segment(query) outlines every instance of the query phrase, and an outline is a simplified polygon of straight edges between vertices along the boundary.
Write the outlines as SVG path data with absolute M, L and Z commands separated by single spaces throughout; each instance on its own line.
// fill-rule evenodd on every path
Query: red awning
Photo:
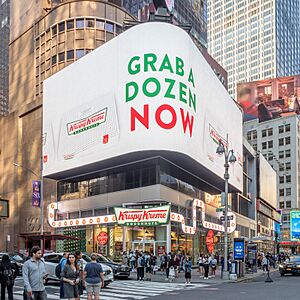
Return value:
M 300 246 L 300 240 L 299 242 L 295 241 L 283 241 L 279 243 L 280 245 L 285 246 L 283 245 L 292 246 Z

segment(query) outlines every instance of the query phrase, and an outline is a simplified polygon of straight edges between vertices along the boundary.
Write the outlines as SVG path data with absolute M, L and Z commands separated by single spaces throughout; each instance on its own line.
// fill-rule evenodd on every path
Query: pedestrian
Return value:
M 135 272 L 136 261 L 136 257 L 133 251 L 131 251 L 130 256 L 130 262 L 131 272 Z
M 128 258 L 127 253 L 125 250 L 122 255 L 122 264 L 124 265 L 128 265 Z
M 17 273 L 16 267 L 12 264 L 8 255 L 4 254 L 2 257 L 2 261 L 0 265 L 0 272 L 1 292 L 1 300 L 5 300 L 5 289 L 7 289 L 8 299 L 9 300 L 13 300 L 13 289 L 14 283 Z
M 77 269 L 79 273 L 79 281 L 78 286 L 79 294 L 76 299 L 76 300 L 80 300 L 80 295 L 83 295 L 83 264 L 84 262 L 82 258 L 82 252 L 78 250 L 76 251 L 75 252 L 75 261 Z
M 160 269 L 163 273 L 165 270 L 165 253 L 161 255 L 160 258 Z
M 92 254 L 91 257 L 91 262 L 88 263 L 85 267 L 84 272 L 84 276 L 86 284 L 86 290 L 88 295 L 87 300 L 92 300 L 93 294 L 95 300 L 99 300 L 99 298 L 101 287 L 103 288 L 104 286 L 104 277 L 103 270 L 101 264 L 98 264 L 96 260 L 97 258 L 96 254 Z
M 175 273 L 175 277 L 178 278 L 178 276 L 180 265 L 180 259 L 178 254 L 175 254 L 173 261 L 173 265 Z
M 191 278 L 192 264 L 188 256 L 186 256 L 186 258 L 184 266 L 185 276 L 186 284 L 190 284 Z
M 138 254 L 137 265 L 137 278 L 138 282 L 139 280 L 143 281 L 144 279 L 144 272 L 145 264 L 145 260 L 144 256 L 140 253 Z
M 65 252 L 64 252 L 62 257 L 59 263 L 60 267 L 61 272 L 64 268 L 65 264 L 66 264 L 69 253 Z M 64 285 L 62 280 L 60 280 L 60 298 L 64 298 Z
M 146 252 L 144 257 L 145 261 L 145 266 L 146 276 L 145 280 L 149 280 L 149 282 L 152 278 L 152 267 L 150 254 L 147 252 Z
M 200 254 L 198 260 L 198 271 L 200 274 L 200 278 L 203 277 L 204 277 L 204 271 L 203 258 L 203 254 Z
M 46 273 L 45 264 L 42 258 L 42 252 L 39 246 L 34 246 L 31 250 L 31 258 L 24 263 L 22 271 L 23 279 L 26 290 L 27 295 L 29 299 L 42 300 L 47 300 L 47 294 L 45 288 L 44 283 L 47 278 L 48 274 Z
M 268 267 L 269 262 L 266 256 L 263 256 L 262 261 L 263 273 L 269 272 L 268 271 L 269 268 Z
M 205 256 L 203 260 L 204 272 L 204 280 L 208 280 L 209 269 L 209 265 L 208 256 Z
M 211 260 L 210 260 L 211 276 L 213 278 L 215 278 L 215 274 L 217 267 L 217 260 L 213 255 Z
M 79 298 L 79 291 L 78 287 L 79 281 L 79 272 L 75 259 L 75 255 L 70 253 L 67 258 L 67 260 L 61 274 L 61 278 L 64 284 L 64 297 L 69 299 L 70 300 L 75 300 L 78 296 Z
M 165 256 L 165 264 L 166 274 L 166 278 L 167 280 L 169 276 L 169 272 L 171 265 L 172 267 L 172 255 L 170 251 L 168 254 L 168 255 Z

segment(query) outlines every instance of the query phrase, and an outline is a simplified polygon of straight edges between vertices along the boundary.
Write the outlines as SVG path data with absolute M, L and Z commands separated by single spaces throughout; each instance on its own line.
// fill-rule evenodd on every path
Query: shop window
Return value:
M 59 62 L 63 62 L 65 59 L 65 52 L 62 52 L 58 54 L 58 60 Z
M 74 58 L 74 50 L 71 50 L 67 51 L 67 60 L 73 60 Z
M 111 22 L 106 22 L 105 25 L 105 29 L 107 32 L 114 33 L 114 24 L 110 23 Z
M 85 55 L 85 53 L 84 49 L 77 49 L 76 52 L 76 59 L 79 59 Z
M 95 26 L 95 20 L 93 19 L 86 19 L 86 27 L 90 28 L 94 28 Z
M 65 22 L 62 22 L 58 24 L 58 31 L 60 32 L 64 32 L 65 30 Z
M 76 28 L 79 29 L 83 29 L 84 27 L 84 19 L 76 19 Z
M 67 30 L 75 29 L 74 28 L 74 20 L 68 20 L 67 23 Z
M 104 30 L 105 24 L 106 23 L 100 20 L 96 20 L 96 28 L 99 29 Z

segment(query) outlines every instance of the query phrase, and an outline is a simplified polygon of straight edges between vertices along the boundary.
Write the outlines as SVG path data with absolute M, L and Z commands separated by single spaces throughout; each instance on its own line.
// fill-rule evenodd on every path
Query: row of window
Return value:
M 281 202 L 283 201 L 279 202 L 279 208 L 282 209 L 287 208 L 291 208 L 291 201 Z
M 287 125 L 282 125 L 278 126 L 278 133 L 281 134 L 285 132 L 289 132 L 291 131 L 291 127 L 290 124 L 285 124 Z M 257 138 L 257 132 L 256 130 L 252 130 L 247 132 L 247 139 L 250 140 L 256 140 Z M 270 129 L 265 129 L 261 131 L 261 135 L 262 137 L 273 136 L 273 128 L 268 128 Z
M 291 194 L 291 188 L 287 188 L 285 189 L 281 188 L 280 190 L 279 188 L 279 195 L 282 196 L 290 196 Z
M 280 184 L 287 183 L 291 183 L 291 175 L 288 175 L 284 176 L 280 176 L 279 178 L 279 182 Z
M 75 49 L 77 50 L 72 50 L 61 52 L 56 55 L 52 56 L 51 60 L 51 64 L 54 65 L 58 62 L 63 62 L 66 60 L 74 60 L 75 57 L 77 60 L 82 57 L 86 54 L 92 51 L 92 49 Z

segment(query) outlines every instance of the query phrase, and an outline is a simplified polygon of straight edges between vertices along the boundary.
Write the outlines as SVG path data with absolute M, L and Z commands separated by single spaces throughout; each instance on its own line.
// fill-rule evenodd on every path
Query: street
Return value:
M 300 287 L 299 289 L 300 276 L 290 276 L 280 277 L 277 271 L 271 274 L 274 283 L 265 283 L 265 274 L 247 282 L 235 283 L 208 284 L 198 283 L 187 286 L 183 283 L 153 282 L 146 281 L 144 282 L 138 282 L 134 280 L 117 280 L 102 290 L 100 299 L 107 300 L 114 300 L 147 299 L 160 300 L 191 299 L 230 300 L 235 299 L 252 300 L 258 297 L 264 297 L 264 300 L 274 300 L 285 299 L 294 300 L 299 299 Z M 46 287 L 48 294 L 48 299 L 59 299 L 59 284 L 51 281 Z M 23 287 L 22 278 L 18 277 L 14 289 L 14 299 L 22 299 Z M 87 299 L 86 292 L 80 299 Z

